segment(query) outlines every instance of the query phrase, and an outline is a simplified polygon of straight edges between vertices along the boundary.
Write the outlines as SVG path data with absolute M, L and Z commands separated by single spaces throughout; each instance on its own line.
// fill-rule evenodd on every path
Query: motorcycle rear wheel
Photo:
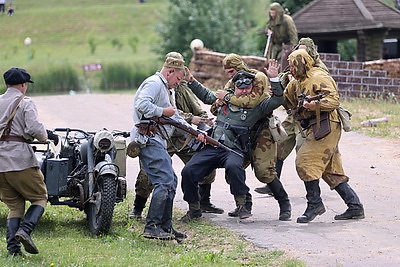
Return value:
M 86 203 L 85 210 L 87 217 L 89 229 L 92 234 L 99 235 L 106 234 L 110 231 L 111 226 L 116 198 L 116 178 L 112 175 L 104 175 L 98 178 L 93 191 L 93 199 Z

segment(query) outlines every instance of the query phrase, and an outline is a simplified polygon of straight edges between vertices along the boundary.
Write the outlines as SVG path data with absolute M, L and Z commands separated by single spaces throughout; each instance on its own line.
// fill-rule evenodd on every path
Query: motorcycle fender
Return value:
M 110 174 L 116 177 L 118 176 L 118 168 L 115 164 L 105 161 L 100 161 L 95 167 L 95 171 L 100 175 Z

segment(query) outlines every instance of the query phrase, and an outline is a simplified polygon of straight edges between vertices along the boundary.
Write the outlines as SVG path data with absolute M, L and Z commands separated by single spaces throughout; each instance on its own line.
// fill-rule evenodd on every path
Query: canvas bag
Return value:
M 339 106 L 337 109 L 337 111 L 339 115 L 342 125 L 343 130 L 346 132 L 352 131 L 351 130 L 351 121 L 352 114 L 349 110 L 345 109 L 344 108 Z
M 288 135 L 282 125 L 280 120 L 276 115 L 272 115 L 269 119 L 269 128 L 272 136 L 275 142 L 278 142 L 283 140 L 288 137 Z

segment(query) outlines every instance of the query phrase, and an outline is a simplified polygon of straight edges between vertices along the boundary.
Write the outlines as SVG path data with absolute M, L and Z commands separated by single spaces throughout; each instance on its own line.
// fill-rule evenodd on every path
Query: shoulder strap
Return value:
M 15 108 L 14 106 L 13 111 L 7 121 L 6 127 L 0 131 L 0 136 L 1 138 L 3 134 L 7 129 L 8 133 L 11 129 L 11 125 L 13 117 L 14 117 L 19 106 L 23 100 L 25 96 L 26 95 L 22 95 L 18 101 L 16 103 Z

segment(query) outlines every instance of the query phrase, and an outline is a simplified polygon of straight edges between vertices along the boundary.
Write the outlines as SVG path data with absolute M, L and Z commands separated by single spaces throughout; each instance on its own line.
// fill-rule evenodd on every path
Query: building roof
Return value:
M 337 36 L 340 32 L 343 37 L 347 34 L 351 34 L 359 30 L 388 30 L 388 37 L 398 37 L 400 33 L 400 11 L 378 0 L 315 0 L 294 14 L 292 16 L 298 30 L 299 36 L 318 35 L 324 35 L 333 34 Z

